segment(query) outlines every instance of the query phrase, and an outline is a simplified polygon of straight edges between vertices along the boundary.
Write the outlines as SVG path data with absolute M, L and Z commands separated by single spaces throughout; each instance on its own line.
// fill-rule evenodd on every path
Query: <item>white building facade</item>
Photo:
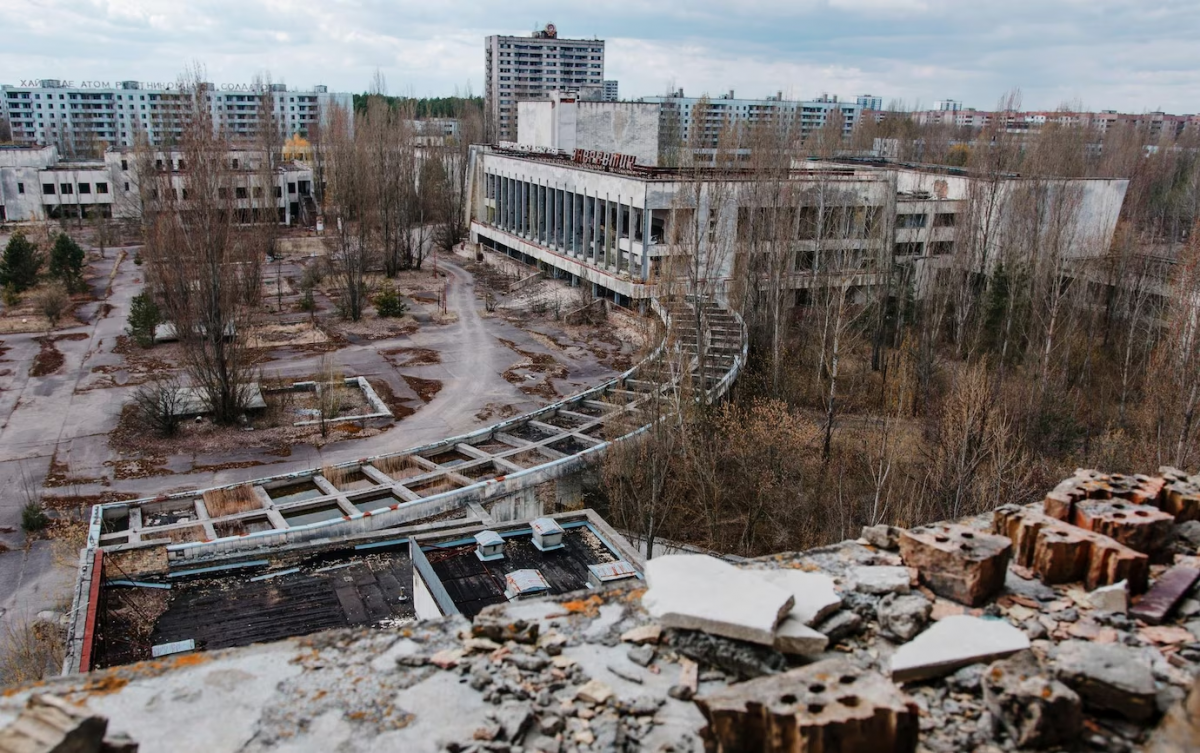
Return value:
M 144 134 L 152 145 L 170 144 L 181 135 L 191 98 L 174 85 L 125 81 L 110 85 L 106 82 L 80 82 L 45 79 L 14 85 L 0 85 L 0 113 L 11 125 L 14 143 L 25 146 L 55 145 L 63 155 L 98 155 L 106 146 L 133 147 L 139 134 Z M 235 140 L 254 139 L 268 108 L 281 136 L 307 135 L 333 104 L 350 110 L 353 97 L 347 93 L 330 93 L 325 85 L 306 90 L 289 90 L 285 84 L 272 84 L 264 89 L 251 85 L 209 85 L 205 95 L 214 126 Z
M 574 284 L 592 284 L 594 292 L 625 306 L 650 299 L 670 273 L 669 257 L 683 254 L 706 260 L 706 273 L 718 290 L 733 284 L 740 257 L 752 243 L 750 222 L 772 199 L 753 175 L 724 171 L 712 180 L 695 171 L 649 168 L 591 154 L 536 154 L 477 147 L 472 152 L 467 191 L 471 243 L 523 261 Z M 852 285 L 862 290 L 884 282 L 894 265 L 912 265 L 919 283 L 953 256 L 968 235 L 981 233 L 968 212 L 968 199 L 989 185 L 968 176 L 896 166 L 806 161 L 795 166 L 785 193 L 798 233 L 790 242 L 792 275 L 787 284 L 799 304 L 829 269 L 853 277 Z M 1056 180 L 1054 190 L 1075 192 L 1078 202 L 1061 236 L 1070 240 L 1066 255 L 1075 260 L 1103 254 L 1110 244 L 1127 186 L 1127 180 Z M 1013 198 L 1023 184 L 1019 179 L 1000 184 L 998 203 L 1018 222 Z M 988 236 L 988 243 L 1004 243 L 1003 232 Z
M 0 221 L 9 222 L 41 221 L 75 217 L 100 217 L 118 219 L 135 219 L 141 216 L 144 197 L 139 182 L 139 157 L 131 150 L 109 149 L 101 160 L 64 161 L 60 158 L 56 147 L 0 147 Z M 228 154 L 233 186 L 232 206 L 238 212 L 273 215 L 281 224 L 311 223 L 315 215 L 312 168 L 292 161 L 281 163 L 269 177 L 261 170 L 261 154 L 252 150 L 232 150 Z M 169 149 L 150 153 L 145 168 L 168 177 L 174 191 L 186 192 L 186 163 L 181 153 Z
M 569 91 L 591 86 L 603 92 L 605 86 L 604 73 L 604 40 L 559 39 L 552 23 L 543 30 L 526 37 L 493 35 L 486 38 L 485 93 L 489 140 L 493 143 L 512 142 L 517 140 L 518 101 L 545 99 L 551 91 L 562 90 Z

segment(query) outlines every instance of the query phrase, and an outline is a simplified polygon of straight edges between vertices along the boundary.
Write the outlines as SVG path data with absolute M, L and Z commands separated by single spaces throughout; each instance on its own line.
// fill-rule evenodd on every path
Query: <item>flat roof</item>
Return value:
M 485 562 L 475 556 L 475 544 L 464 539 L 443 544 L 423 543 L 422 548 L 434 572 L 459 611 L 468 618 L 472 618 L 488 605 L 508 602 L 505 593 L 507 576 L 517 571 L 538 570 L 550 587 L 543 594 L 561 594 L 588 588 L 589 566 L 615 562 L 622 559 L 585 523 L 566 523 L 561 549 L 543 552 L 533 545 L 531 528 L 524 528 L 502 533 L 504 538 L 503 559 Z
M 153 647 L 193 639 L 197 650 L 222 649 L 301 636 L 327 629 L 352 626 L 385 626 L 417 618 L 412 599 L 412 567 L 407 540 L 388 546 L 357 552 L 353 548 L 316 552 L 297 562 L 267 570 L 262 560 L 230 565 L 229 569 L 152 579 L 122 580 L 119 573 L 106 573 L 97 620 L 93 667 L 98 668 L 120 665 L 151 658 Z

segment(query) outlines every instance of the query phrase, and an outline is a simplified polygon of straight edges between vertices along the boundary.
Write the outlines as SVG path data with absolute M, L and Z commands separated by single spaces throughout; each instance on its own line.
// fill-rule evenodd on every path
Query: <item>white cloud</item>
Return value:
M 567 6 L 548 0 L 512 0 L 499 12 L 491 0 L 321 0 L 0 0 L 0 27 L 5 30 L 0 56 L 0 83 L 40 77 L 109 80 L 170 80 L 194 61 L 204 64 L 212 81 L 241 82 L 264 70 L 294 86 L 324 83 L 338 90 L 363 91 L 378 66 L 395 94 L 438 95 L 467 88 L 483 89 L 483 36 L 494 33 L 521 33 L 552 20 L 565 36 L 607 38 L 607 74 L 620 80 L 624 96 L 662 93 L 672 83 L 693 93 L 736 90 L 739 95 L 760 96 L 777 92 L 806 98 L 826 91 L 847 96 L 865 92 L 914 103 L 949 97 L 990 109 L 1004 91 L 1019 85 L 1027 107 L 1050 108 L 1065 100 L 1079 100 L 1096 109 L 1195 111 L 1200 100 L 1200 6 L 1192 0 L 1157 0 L 1152 6 L 1138 0 L 1007 0 L 1001 4 L 935 0 L 625 0 Z

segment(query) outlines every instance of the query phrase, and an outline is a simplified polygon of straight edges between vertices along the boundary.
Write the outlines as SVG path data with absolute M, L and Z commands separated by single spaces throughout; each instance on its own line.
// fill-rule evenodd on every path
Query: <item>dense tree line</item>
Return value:
M 482 112 L 484 104 L 482 97 L 470 96 L 420 97 L 389 96 L 375 93 L 352 94 L 354 113 L 360 115 L 365 114 L 372 98 L 379 98 L 389 109 L 406 112 L 409 117 L 417 119 L 434 118 L 456 118 L 465 109 L 476 108 Z
M 959 232 L 953 250 L 937 266 L 903 263 L 892 254 L 886 218 L 846 209 L 837 185 L 816 179 L 799 186 L 786 175 L 794 160 L 855 151 L 855 143 L 832 131 L 801 137 L 779 123 L 719 135 L 707 176 L 723 192 L 721 164 L 737 168 L 738 185 L 750 184 L 756 209 L 721 227 L 736 274 L 728 299 L 749 325 L 751 358 L 729 401 L 719 406 L 683 400 L 674 420 L 635 450 L 612 453 L 605 465 L 608 514 L 622 528 L 745 555 L 818 545 L 857 534 L 860 526 L 882 522 L 910 525 L 984 511 L 1003 503 L 1032 501 L 1078 466 L 1142 473 L 1166 464 L 1194 469 L 1200 461 L 1200 241 L 1194 232 L 1200 202 L 1200 162 L 1195 137 L 1122 128 L 1102 133 L 1049 125 L 1035 136 L 1011 134 L 999 127 L 953 137 L 898 118 L 879 124 L 878 133 L 897 140 L 902 155 L 960 167 L 975 178 L 958 211 L 972 232 Z M 1060 177 L 1122 177 L 1130 181 L 1113 242 L 1079 233 L 1082 196 Z M 849 239 L 879 239 L 865 258 L 839 252 Z M 675 239 L 683 258 L 695 259 L 700 247 L 683 235 Z M 648 453 L 661 458 L 662 473 L 648 474 Z M 686 269 L 673 273 L 687 290 L 694 286 Z M 687 226 L 707 224 L 683 210 Z

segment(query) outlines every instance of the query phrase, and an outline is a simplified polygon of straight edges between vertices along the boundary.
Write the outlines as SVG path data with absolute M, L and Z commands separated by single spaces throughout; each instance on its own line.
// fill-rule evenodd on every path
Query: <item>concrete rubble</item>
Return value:
M 108 732 L 135 740 L 142 751 L 503 751 L 722 750 L 1005 751 L 1066 748 L 1085 751 L 1188 750 L 1200 733 L 1200 597 L 1194 581 L 1173 573 L 1200 568 L 1200 550 L 1181 529 L 1200 519 L 1200 486 L 1191 478 L 1165 468 L 1158 476 L 1113 476 L 1082 470 L 1040 502 L 912 531 L 878 530 L 860 540 L 732 564 L 702 555 L 665 556 L 647 563 L 647 581 L 625 581 L 606 588 L 487 607 L 471 624 L 459 616 L 390 630 L 339 630 L 242 649 L 181 655 L 81 676 L 62 677 L 0 698 L 1 742 L 34 696 L 60 698 L 108 720 Z M 1164 534 L 1116 537 L 1070 522 L 1089 500 L 1115 500 L 1187 518 Z M 1152 606 L 1160 622 L 1139 619 Z M 1164 611 L 1155 590 L 1171 601 Z

